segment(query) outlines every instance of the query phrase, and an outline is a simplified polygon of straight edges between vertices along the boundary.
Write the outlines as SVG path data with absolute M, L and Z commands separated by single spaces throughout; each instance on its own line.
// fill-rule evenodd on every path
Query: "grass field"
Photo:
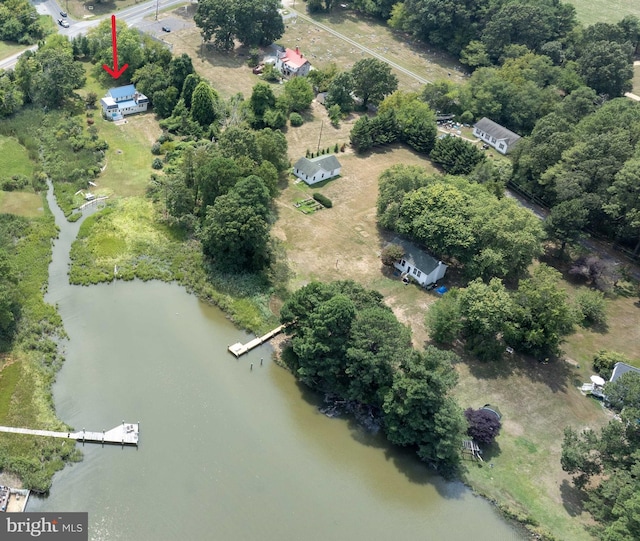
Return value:
M 41 195 L 33 193 L 19 192 L 12 192 L 0 191 L 0 213 L 14 214 L 27 217 L 33 217 L 43 215 L 43 203 Z
M 114 13 L 125 8 L 138 4 L 140 0 L 102 0 L 98 1 L 90 0 L 85 1 L 81 0 L 62 0 L 58 3 L 62 9 L 66 10 L 69 15 L 75 19 L 88 19 Z M 93 9 L 88 9 L 90 5 Z
M 16 175 L 22 175 L 30 177 L 34 171 L 34 165 L 29 158 L 27 151 L 14 137 L 7 137 L 0 135 L 0 178 L 4 177 L 7 178 Z
M 99 195 L 114 195 L 123 197 L 140 195 L 144 193 L 152 171 L 151 165 L 153 157 L 150 151 L 151 146 L 161 132 L 153 112 L 128 116 L 126 124 L 117 125 L 112 122 L 102 119 L 99 107 L 94 111 L 94 118 L 100 137 L 105 139 L 109 144 L 109 148 L 106 153 L 106 167 L 96 181 L 98 187 L 94 192 Z M 93 66 L 87 63 L 84 68 L 87 75 L 87 85 L 78 93 L 84 96 L 90 92 L 95 92 L 100 99 L 106 92 L 107 88 L 91 74 Z
M 625 15 L 634 15 L 640 18 L 640 4 L 635 0 L 567 0 L 567 2 L 575 6 L 579 21 L 586 25 L 590 25 L 599 22 L 615 23 L 622 19 Z
M 406 68 L 429 80 L 447 78 L 459 82 L 465 79 L 452 59 L 394 33 L 385 25 L 377 21 L 357 18 L 350 12 L 339 9 L 333 15 L 314 16 L 315 19 Z M 194 67 L 226 98 L 241 91 L 248 98 L 254 85 L 260 80 L 246 65 L 248 50 L 239 47 L 230 53 L 223 53 L 211 47 L 203 46 L 202 39 L 197 28 L 195 26 L 167 34 L 164 39 L 173 44 L 173 54 L 188 53 L 194 60 Z M 350 69 L 357 60 L 369 56 L 353 45 L 302 19 L 287 22 L 285 34 L 277 42 L 288 47 L 299 46 L 314 67 L 323 68 L 335 62 L 341 69 Z M 400 88 L 407 90 L 420 90 L 421 84 L 407 75 L 397 72 Z M 171 12 L 173 17 L 185 17 L 184 8 Z M 188 10 L 188 18 L 192 17 L 193 10 Z M 276 93 L 280 90 L 274 85 Z
M 28 46 L 23 45 L 12 42 L 4 41 L 0 41 L 0 60 L 1 60 L 19 52 L 26 50 Z

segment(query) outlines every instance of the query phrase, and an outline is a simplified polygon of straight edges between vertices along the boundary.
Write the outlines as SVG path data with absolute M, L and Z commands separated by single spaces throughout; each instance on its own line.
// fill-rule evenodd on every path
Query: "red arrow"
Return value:
M 103 68 L 115 79 L 119 78 L 122 74 L 128 67 L 128 64 L 124 64 L 121 69 L 118 66 L 117 43 L 116 23 L 116 19 L 115 15 L 111 15 L 112 36 L 113 58 L 113 68 L 111 68 L 107 65 L 103 63 Z

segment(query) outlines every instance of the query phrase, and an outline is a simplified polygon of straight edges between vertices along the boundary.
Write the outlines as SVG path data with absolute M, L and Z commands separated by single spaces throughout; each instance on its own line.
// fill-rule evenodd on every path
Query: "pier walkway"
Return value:
M 84 430 L 76 432 L 62 432 L 0 426 L 0 432 L 32 435 L 68 439 L 72 439 L 84 443 L 94 443 L 126 445 L 138 445 L 139 437 L 139 423 L 126 423 L 124 422 L 113 429 L 107 431 L 97 432 L 91 432 Z
M 236 357 L 239 357 L 244 354 L 250 351 L 256 347 L 260 345 L 269 340 L 278 334 L 284 329 L 285 325 L 281 325 L 261 337 L 258 337 L 243 345 L 242 343 L 238 343 L 228 346 L 228 350 Z

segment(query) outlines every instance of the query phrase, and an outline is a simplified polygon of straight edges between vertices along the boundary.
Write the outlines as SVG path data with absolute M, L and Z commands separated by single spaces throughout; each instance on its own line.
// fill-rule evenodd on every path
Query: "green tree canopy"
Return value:
M 468 174 L 480 163 L 485 160 L 485 156 L 477 146 L 459 137 L 448 135 L 447 136 L 437 139 L 430 155 L 432 161 L 442 166 L 443 170 L 447 173 L 455 175 L 464 175 Z
M 284 32 L 284 24 L 278 9 L 280 5 L 279 0 L 201 0 L 198 5 L 194 20 L 196 24 L 201 30 L 202 37 L 207 41 L 213 40 L 216 45 L 225 50 L 231 50 L 234 46 L 234 38 L 246 46 L 262 46 L 267 45 L 280 38 Z
M 219 98 L 216 91 L 205 81 L 201 81 L 194 89 L 192 97 L 191 116 L 198 124 L 204 128 L 208 128 L 217 118 L 217 105 Z
M 290 111 L 301 112 L 309 108 L 314 98 L 314 94 L 313 89 L 309 81 L 304 77 L 293 77 L 284 84 L 284 92 L 288 99 Z
M 351 71 L 351 76 L 353 84 L 353 91 L 361 99 L 365 108 L 368 103 L 377 104 L 381 102 L 386 95 L 390 94 L 396 90 L 398 85 L 397 77 L 392 73 L 389 65 L 381 61 L 374 58 L 367 58 L 357 61 Z

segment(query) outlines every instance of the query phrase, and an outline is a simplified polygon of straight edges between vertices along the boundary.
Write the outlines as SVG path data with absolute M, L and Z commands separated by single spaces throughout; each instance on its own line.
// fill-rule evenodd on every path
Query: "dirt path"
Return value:
M 368 54 L 388 64 L 400 72 L 413 78 L 422 84 L 430 84 L 432 82 L 403 67 L 371 49 L 334 30 L 330 27 L 321 23 L 306 15 L 292 8 L 289 0 L 283 1 L 283 5 L 287 4 L 287 9 L 289 10 L 301 19 L 320 28 Z

